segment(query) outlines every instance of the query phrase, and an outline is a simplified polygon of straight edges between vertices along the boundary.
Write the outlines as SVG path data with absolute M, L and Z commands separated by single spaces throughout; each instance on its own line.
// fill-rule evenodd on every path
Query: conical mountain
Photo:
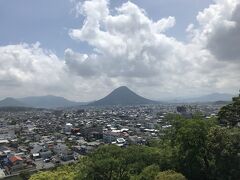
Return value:
M 159 102 L 151 100 L 150 100 L 138 95 L 127 87 L 126 86 L 122 86 L 112 91 L 110 94 L 103 98 L 99 100 L 89 104 L 89 105 L 94 106 L 99 106 L 118 105 L 124 105 L 122 106 L 128 105 L 132 105 L 151 104 L 156 104 Z

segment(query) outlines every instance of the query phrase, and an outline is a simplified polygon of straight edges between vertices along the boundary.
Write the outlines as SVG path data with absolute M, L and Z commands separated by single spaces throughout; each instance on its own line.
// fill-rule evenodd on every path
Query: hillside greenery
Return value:
M 229 125 L 230 126 L 234 126 L 238 125 L 238 122 L 240 125 L 240 93 L 238 97 L 233 97 L 231 103 L 221 108 L 221 109 L 218 114 L 219 118 L 218 118 L 221 124 Z

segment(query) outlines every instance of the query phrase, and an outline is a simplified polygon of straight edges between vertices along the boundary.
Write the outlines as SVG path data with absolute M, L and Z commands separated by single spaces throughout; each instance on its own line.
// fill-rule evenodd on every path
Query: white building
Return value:
M 64 128 L 64 132 L 66 133 L 70 133 L 73 127 L 74 126 L 70 123 L 66 123 L 65 127 Z
M 4 170 L 2 169 L 0 169 L 0 179 L 4 178 L 5 176 Z

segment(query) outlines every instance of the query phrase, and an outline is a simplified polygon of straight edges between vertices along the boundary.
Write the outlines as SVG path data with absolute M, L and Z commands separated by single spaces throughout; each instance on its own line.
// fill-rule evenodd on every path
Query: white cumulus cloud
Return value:
M 76 1 L 76 14 L 85 18 L 84 22 L 78 27 L 73 27 L 69 31 L 70 37 L 74 40 L 88 43 L 94 49 L 92 53 L 82 53 L 76 52 L 70 48 L 66 49 L 63 59 L 59 58 L 55 54 L 40 47 L 39 43 L 31 45 L 23 44 L 0 46 L 0 96 L 19 96 L 41 94 L 56 94 L 85 101 L 97 99 L 107 94 L 112 89 L 121 85 L 127 85 L 142 95 L 154 99 L 166 96 L 189 96 L 213 92 L 234 92 L 239 88 L 240 76 L 240 35 L 240 6 L 238 0 L 215 0 L 214 3 L 199 13 L 196 18 L 198 24 L 190 24 L 187 28 L 187 34 L 190 38 L 188 42 L 183 42 L 165 34 L 169 29 L 175 27 L 176 21 L 174 16 L 164 17 L 155 21 L 150 18 L 145 10 L 130 1 L 125 3 L 114 9 L 109 8 L 110 0 L 87 0 L 85 1 Z
M 90 0 L 83 3 L 80 13 L 86 18 L 83 24 L 80 28 L 70 30 L 69 34 L 72 39 L 86 42 L 94 48 L 94 54 L 88 55 L 84 55 L 71 51 L 72 57 L 68 56 L 67 60 L 75 63 L 74 67 L 68 66 L 80 75 L 103 76 L 110 78 L 114 78 L 116 82 L 129 84 L 134 87 L 141 87 L 142 89 L 151 87 L 151 92 L 157 92 L 153 95 L 147 94 L 153 97 L 164 92 L 174 93 L 178 89 L 179 95 L 184 94 L 192 94 L 201 92 L 220 91 L 228 91 L 237 87 L 236 83 L 239 81 L 239 65 L 233 65 L 227 61 L 238 58 L 237 46 L 239 39 L 236 35 L 238 32 L 238 22 L 239 14 L 237 0 L 218 0 L 207 8 L 200 12 L 196 18 L 198 23 L 197 28 L 192 23 L 188 28 L 188 32 L 191 38 L 189 43 L 182 42 L 177 40 L 173 37 L 169 37 L 164 33 L 170 28 L 174 28 L 175 22 L 175 18 L 171 16 L 154 21 L 149 17 L 145 11 L 132 2 L 127 2 L 116 8 L 114 11 L 109 9 L 109 0 Z M 95 8 L 97 12 L 91 13 Z M 144 90 L 145 94 L 150 91 Z M 221 60 L 226 58 L 227 62 Z M 229 47 L 225 47 L 226 42 Z M 83 60 L 82 61 L 82 57 L 87 57 Z
M 240 53 L 239 49 L 240 45 L 240 0 L 215 0 L 215 4 L 211 5 L 207 8 L 198 14 L 197 19 L 199 23 L 200 27 L 195 29 L 192 27 L 190 31 L 192 31 L 194 35 L 194 41 L 200 44 L 203 48 L 207 48 L 218 60 L 229 61 L 235 61 L 240 62 Z

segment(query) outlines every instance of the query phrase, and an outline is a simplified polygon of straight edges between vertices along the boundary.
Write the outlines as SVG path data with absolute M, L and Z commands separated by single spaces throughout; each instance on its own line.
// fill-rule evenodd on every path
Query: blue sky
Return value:
M 62 57 L 65 49 L 70 48 L 76 51 L 82 52 L 90 52 L 91 50 L 87 43 L 74 41 L 67 35 L 70 28 L 79 28 L 83 22 L 84 18 L 80 15 L 77 19 L 73 11 L 74 5 L 70 0 L 42 0 L 38 1 L 30 0 L 0 0 L 0 20 L 1 24 L 0 33 L 0 45 L 16 44 L 21 42 L 30 43 L 30 44 L 39 41 L 43 47 L 51 50 Z M 136 0 L 131 1 L 145 10 L 150 18 L 154 20 L 157 20 L 164 17 L 173 16 L 176 18 L 176 26 L 166 33 L 180 40 L 187 41 L 185 30 L 190 23 L 195 23 L 197 13 L 207 7 L 213 1 L 209 0 Z M 127 0 L 111 0 L 110 5 L 112 9 L 118 7 Z

